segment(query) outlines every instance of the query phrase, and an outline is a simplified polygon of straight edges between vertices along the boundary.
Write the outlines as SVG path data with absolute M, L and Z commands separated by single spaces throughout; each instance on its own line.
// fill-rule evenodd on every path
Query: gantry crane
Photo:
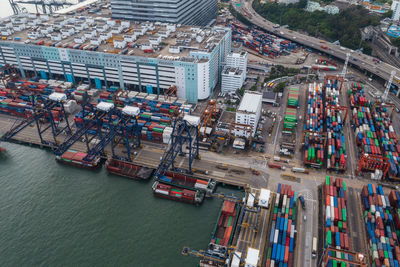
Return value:
M 325 266 L 329 266 L 329 260 L 335 260 L 339 262 L 343 262 L 348 263 L 352 266 L 368 267 L 367 266 L 367 262 L 365 257 L 363 254 L 355 252 L 339 249 L 337 249 L 329 247 L 324 251 L 324 255 L 322 259 L 322 266 L 327 267 Z M 342 255 L 345 254 L 350 255 L 352 259 L 345 259 L 337 257 L 336 256 L 338 254 Z M 333 254 L 330 252 L 334 252 L 335 256 L 334 256 L 330 255 Z
M 73 5 L 73 3 L 65 1 L 66 0 L 9 0 L 10 5 L 14 13 L 14 14 L 25 13 L 27 11 L 25 7 L 21 7 L 21 5 L 34 5 L 36 10 L 36 13 L 41 13 L 45 14 L 48 13 L 52 14 L 53 12 L 62 8 L 64 8 L 64 6 L 68 6 Z
M 178 118 L 174 121 L 172 134 L 171 135 L 171 141 L 163 156 L 161 157 L 161 161 L 158 167 L 155 172 L 155 177 L 158 178 L 171 168 L 173 171 L 178 169 L 175 165 L 175 159 L 178 154 L 182 156 L 188 155 L 189 164 L 186 172 L 192 175 L 193 171 L 192 166 L 194 159 L 199 159 L 199 141 L 198 134 L 199 118 L 194 116 L 187 115 L 183 118 Z M 183 152 L 188 148 L 188 153 Z
M 348 114 L 348 107 L 344 106 L 340 106 L 330 105 L 329 104 L 326 106 L 325 113 L 325 117 L 327 117 L 327 114 L 328 110 L 334 110 L 341 111 L 345 111 L 345 115 L 343 120 L 343 124 L 344 124 L 347 118 Z
M 370 171 L 374 171 L 377 169 L 382 170 L 383 174 L 383 179 L 387 174 L 389 169 L 389 165 L 388 158 L 386 157 L 375 155 L 370 154 L 366 154 L 363 152 L 360 158 L 359 162 L 358 167 L 356 170 L 356 175 L 359 175 L 360 172 L 364 170 Z
M 229 134 L 229 143 L 231 139 L 232 130 L 241 130 L 245 132 L 245 133 L 249 133 L 249 145 L 251 145 L 252 141 L 252 137 L 253 127 L 251 125 L 235 123 L 231 123 L 230 125 Z
M 324 79 L 323 88 L 325 88 L 328 83 L 328 80 L 335 80 L 340 81 L 340 87 L 338 88 L 339 90 L 339 92 L 341 92 L 343 84 L 344 84 L 344 78 L 343 76 L 329 75 L 325 75 Z
M 213 119 L 215 119 L 217 115 L 218 111 L 217 110 L 216 101 L 214 100 L 209 100 L 202 114 L 200 119 L 200 123 L 199 132 L 200 136 L 205 136 L 207 127 L 212 128 L 213 126 Z
M 102 125 L 101 120 L 106 114 L 106 112 L 100 110 L 96 110 L 96 108 L 91 104 L 85 101 L 82 105 L 83 126 L 78 128 L 71 136 L 67 137 L 61 145 L 54 152 L 56 156 L 60 156 L 66 152 L 70 147 L 84 136 L 85 136 L 85 139 L 87 150 L 89 150 L 89 143 L 98 135 L 94 135 L 90 139 L 88 135 L 88 131 L 93 127 L 97 127 L 97 133 L 102 140 L 101 125 Z
M 62 133 L 70 134 L 71 130 L 66 113 L 64 107 L 64 102 L 67 98 L 66 94 L 57 93 L 52 93 L 48 98 L 44 98 L 41 94 L 31 93 L 30 98 L 32 106 L 32 115 L 29 117 L 21 121 L 16 121 L 16 122 L 9 131 L 4 134 L 1 138 L 2 141 L 8 141 L 20 132 L 30 125 L 35 122 L 37 127 L 39 137 L 41 141 L 41 144 L 57 147 L 58 143 L 56 137 Z M 56 107 L 60 107 L 60 116 L 59 121 L 63 120 L 66 124 L 64 126 L 56 122 L 53 116 L 52 109 Z M 53 142 L 48 141 L 43 138 L 43 135 L 50 127 L 52 131 Z M 48 120 L 49 124 L 47 125 L 42 124 L 43 119 Z
M 396 108 L 396 105 L 393 103 L 384 102 L 380 101 L 375 101 L 372 107 L 374 111 L 375 110 L 377 106 L 378 107 L 391 108 L 391 111 L 389 116 L 391 120 L 392 120 L 394 112 Z

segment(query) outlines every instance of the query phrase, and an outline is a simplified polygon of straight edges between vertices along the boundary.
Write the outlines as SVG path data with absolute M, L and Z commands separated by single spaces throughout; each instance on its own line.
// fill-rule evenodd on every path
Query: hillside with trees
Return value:
M 263 17 L 275 23 L 282 25 L 287 25 L 293 30 L 307 32 L 309 35 L 325 39 L 332 42 L 339 40 L 341 45 L 353 49 L 363 48 L 365 54 L 371 54 L 371 47 L 365 42 L 361 40 L 360 28 L 371 25 L 375 26 L 379 24 L 380 16 L 370 14 L 368 11 L 360 6 L 352 6 L 335 15 L 331 15 L 321 11 L 308 12 L 304 10 L 307 4 L 307 0 L 301 0 L 297 4 L 281 5 L 271 1 L 261 5 L 260 0 L 253 1 L 253 8 Z

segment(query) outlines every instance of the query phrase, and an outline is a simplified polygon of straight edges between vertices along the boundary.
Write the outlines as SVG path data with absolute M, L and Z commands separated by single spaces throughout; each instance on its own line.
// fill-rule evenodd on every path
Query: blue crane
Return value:
M 87 148 L 89 151 L 89 144 L 92 139 L 98 135 L 95 135 L 91 138 L 88 137 L 88 131 L 93 127 L 97 126 L 97 133 L 102 139 L 101 126 L 101 120 L 106 114 L 106 112 L 100 111 L 98 110 L 91 104 L 87 102 L 82 104 L 82 108 L 83 126 L 78 128 L 76 132 L 71 135 L 66 138 L 66 139 L 54 152 L 56 156 L 60 156 L 64 154 L 71 146 L 79 140 L 85 135 L 85 139 Z
M 64 107 L 64 102 L 68 96 L 62 94 L 54 93 L 47 98 L 41 95 L 34 94 L 30 94 L 30 98 L 32 105 L 33 112 L 31 117 L 25 119 L 17 122 L 13 125 L 9 131 L 4 134 L 1 138 L 2 141 L 8 141 L 35 121 L 37 128 L 39 137 L 42 144 L 53 146 L 58 146 L 56 138 L 59 134 L 63 133 L 67 133 L 67 134 L 71 132 L 70 126 L 66 115 Z M 61 117 L 65 122 L 65 126 L 60 126 L 61 124 L 56 122 L 51 110 L 57 106 L 61 107 Z M 52 131 L 53 142 L 48 141 L 43 138 L 43 135 L 50 127 Z M 47 125 L 43 125 L 40 121 L 46 118 L 50 123 Z M 58 97 L 53 97 L 57 94 Z
M 198 128 L 198 124 L 192 124 L 187 120 L 183 118 L 179 118 L 174 121 L 173 131 L 172 131 L 170 144 L 162 157 L 161 161 L 155 173 L 155 177 L 158 178 L 166 172 L 171 167 L 173 171 L 177 169 L 174 163 L 175 159 L 178 154 L 184 157 L 185 153 L 182 150 L 186 148 L 185 145 L 188 147 L 188 152 L 189 166 L 187 172 L 191 174 L 193 173 L 192 168 L 193 160 L 199 157 L 199 151 Z

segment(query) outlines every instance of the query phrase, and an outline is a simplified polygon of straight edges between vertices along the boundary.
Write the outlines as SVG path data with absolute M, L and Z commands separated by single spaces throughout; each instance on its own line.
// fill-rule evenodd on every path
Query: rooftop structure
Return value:
M 218 9 L 217 0 L 166 0 L 162 1 L 152 0 L 143 1 L 129 0 L 111 0 L 112 17 L 116 19 L 124 19 L 138 21 L 155 21 L 179 24 L 204 26 L 209 25 L 216 20 Z
M 221 75 L 221 91 L 224 93 L 235 92 L 242 87 L 244 80 L 245 72 L 238 68 L 229 67 L 225 66 Z
M 247 113 L 256 113 L 258 109 L 259 108 L 257 104 L 260 103 L 261 103 L 262 99 L 262 94 L 261 94 L 257 92 L 246 92 L 243 97 L 240 104 L 238 109 L 237 110 L 237 111 Z
M 252 92 L 246 91 L 236 112 L 235 122 L 239 124 L 250 125 L 252 128 L 252 136 L 254 136 L 256 131 L 258 122 L 261 114 L 262 104 L 262 93 L 256 92 Z M 235 130 L 235 136 L 242 136 L 249 137 L 249 133 L 243 130 Z
M 222 70 L 222 65 L 230 51 L 231 37 L 231 32 L 229 28 L 219 27 L 205 27 L 185 26 L 166 23 L 136 22 L 108 19 L 110 12 L 104 5 L 93 3 L 90 8 L 81 7 L 77 10 L 71 9 L 65 14 L 46 15 L 26 14 L 13 15 L 0 21 L 0 33 L 2 37 L 0 41 L 0 64 L 12 64 L 20 68 L 23 76 L 28 71 L 48 76 L 56 75 L 62 75 L 69 81 L 74 82 L 80 79 L 94 83 L 98 86 L 108 86 L 112 83 L 122 88 L 135 89 L 139 91 L 147 90 L 147 93 L 153 93 L 151 88 L 156 88 L 158 94 L 172 86 L 177 86 L 178 97 L 185 98 L 192 103 L 208 97 L 217 83 Z M 92 10 L 99 10 L 94 14 Z

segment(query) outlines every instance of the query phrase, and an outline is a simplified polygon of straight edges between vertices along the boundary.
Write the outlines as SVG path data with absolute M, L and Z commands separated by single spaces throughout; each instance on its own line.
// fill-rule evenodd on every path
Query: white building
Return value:
M 393 1 L 391 7 L 392 12 L 393 10 L 392 20 L 395 21 L 399 21 L 400 17 L 400 1 Z
M 245 77 L 246 79 L 246 75 L 247 63 L 248 53 L 244 51 L 243 52 L 237 53 L 238 52 L 233 52 L 227 55 L 226 59 L 226 63 L 225 65 L 229 67 L 238 68 L 244 71 L 245 73 Z
M 224 93 L 235 92 L 242 87 L 244 81 L 245 73 L 245 72 L 238 68 L 229 67 L 225 66 L 222 72 L 221 77 L 221 91 Z
M 256 131 L 257 125 L 261 114 L 262 104 L 262 94 L 258 92 L 252 92 L 246 91 L 237 110 L 236 114 L 235 123 L 249 125 L 252 127 L 252 136 L 254 136 Z M 249 133 L 243 130 L 235 130 L 235 136 L 242 136 L 249 137 Z

